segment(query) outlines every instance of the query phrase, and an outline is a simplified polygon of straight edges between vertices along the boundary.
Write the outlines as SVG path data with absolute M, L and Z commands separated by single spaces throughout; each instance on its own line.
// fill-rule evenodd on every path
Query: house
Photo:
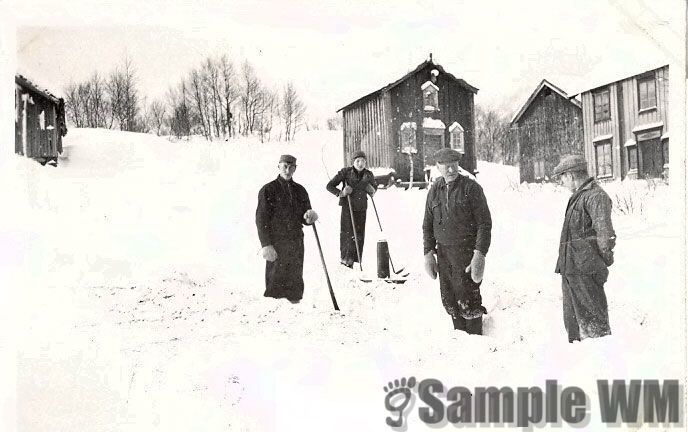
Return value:
M 50 163 L 57 164 L 58 155 L 62 152 L 62 137 L 66 135 L 67 131 L 65 119 L 65 111 L 64 100 L 55 96 L 46 90 L 39 87 L 20 74 L 15 74 L 15 153 L 29 157 L 38 161 L 43 164 Z
M 598 179 L 653 178 L 665 177 L 668 173 L 669 151 L 668 99 L 669 85 L 669 66 L 665 65 L 613 82 L 592 88 L 581 93 L 583 113 L 585 153 L 590 173 L 595 175 Z
M 563 154 L 583 154 L 583 116 L 580 102 L 566 94 L 562 89 L 543 79 L 511 121 L 511 130 L 518 145 L 520 182 L 535 182 L 546 181 L 553 169 L 559 162 Z
M 398 179 L 405 181 L 424 181 L 433 162 L 432 156 L 436 150 L 445 147 L 455 148 L 464 155 L 460 165 L 472 174 L 477 172 L 476 153 L 474 135 L 474 97 L 478 89 L 449 73 L 439 64 L 434 63 L 431 54 L 429 59 L 418 65 L 415 69 L 393 82 L 352 102 L 337 111 L 343 112 L 343 143 L 344 165 L 350 164 L 350 154 L 358 149 L 366 151 L 370 168 L 388 168 L 394 170 Z

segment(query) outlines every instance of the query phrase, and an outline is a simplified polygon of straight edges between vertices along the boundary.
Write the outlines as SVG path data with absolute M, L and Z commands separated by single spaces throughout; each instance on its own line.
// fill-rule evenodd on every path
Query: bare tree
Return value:
M 192 70 L 189 80 L 191 94 L 191 98 L 193 102 L 194 113 L 197 117 L 198 122 L 194 122 L 194 125 L 198 123 L 200 127 L 199 130 L 207 140 L 211 140 L 211 130 L 210 117 L 207 111 L 207 99 L 206 90 L 203 81 L 202 73 L 197 70 Z
M 342 128 L 342 124 L 343 120 L 341 115 L 336 115 L 338 116 L 334 116 L 327 119 L 327 126 L 328 130 L 341 130 Z
M 242 64 L 241 79 L 241 91 L 240 98 L 244 123 L 243 126 L 243 134 L 246 135 L 253 133 L 254 131 L 257 114 L 263 111 L 261 104 L 261 84 L 252 65 L 247 60 Z
M 509 164 L 515 164 L 517 157 L 517 144 L 512 133 L 511 133 L 508 119 L 500 115 L 494 110 L 477 106 L 475 122 L 476 126 L 476 139 L 477 155 L 479 159 L 492 162 L 497 162 Z
M 218 66 L 211 58 L 207 58 L 203 66 L 202 73 L 204 88 L 206 95 L 207 110 L 209 117 L 208 122 L 211 127 L 211 132 L 216 137 L 220 137 L 222 130 L 223 117 L 222 100 L 222 87 L 221 78 Z
M 65 104 L 67 120 L 76 127 L 79 128 L 84 127 L 85 123 L 83 101 L 81 96 L 80 87 L 81 86 L 72 82 L 67 85 L 64 91 L 65 95 Z
M 170 116 L 168 117 L 168 121 L 170 132 L 178 138 L 187 137 L 191 134 L 192 125 L 190 109 L 189 109 L 187 85 L 184 79 L 179 84 L 177 89 L 172 88 L 168 92 L 168 97 L 170 109 Z
M 155 131 L 156 135 L 160 136 L 165 122 L 166 109 L 162 102 L 158 100 L 153 100 L 148 108 L 150 125 L 152 131 Z
M 232 136 L 232 121 L 234 116 L 231 109 L 233 102 L 238 98 L 238 93 L 235 81 L 235 72 L 233 64 L 223 55 L 219 61 L 219 70 L 222 80 L 222 100 L 224 111 L 224 128 L 226 132 L 226 137 L 229 138 Z
M 261 142 L 265 142 L 266 139 L 270 141 L 271 134 L 273 127 L 274 119 L 278 114 L 279 106 L 278 99 L 279 99 L 277 91 L 264 88 L 259 92 L 259 102 L 257 105 L 261 110 L 256 112 L 256 124 Z
M 305 110 L 305 106 L 297 94 L 292 82 L 288 82 L 284 88 L 282 93 L 281 104 L 281 108 L 280 112 L 284 123 L 285 139 L 289 141 L 293 140 L 296 131 L 303 121 Z
M 108 102 L 106 98 L 105 89 L 106 85 L 97 72 L 94 72 L 87 84 L 89 96 L 85 105 L 87 121 L 87 126 L 93 128 L 108 127 L 107 120 L 111 116 Z
M 131 61 L 128 57 L 124 59 L 122 67 L 115 70 L 110 74 L 106 85 L 112 111 L 114 117 L 120 129 L 120 130 L 133 131 L 137 130 L 137 118 L 139 111 L 139 95 L 136 86 L 136 75 Z

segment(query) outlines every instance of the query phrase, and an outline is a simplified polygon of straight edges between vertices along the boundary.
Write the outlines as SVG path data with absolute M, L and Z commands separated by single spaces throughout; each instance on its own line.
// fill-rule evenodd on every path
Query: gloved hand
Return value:
M 483 278 L 485 263 L 485 255 L 481 252 L 475 249 L 473 256 L 469 265 L 465 270 L 466 273 L 471 272 L 471 279 L 476 283 L 481 282 Z
M 374 196 L 376 192 L 376 188 L 369 184 L 366 188 L 367 193 L 372 197 Z
M 434 252 L 430 251 L 431 252 L 426 253 L 424 257 L 425 261 L 425 271 L 432 279 L 436 279 L 438 271 L 438 267 Z
M 311 225 L 312 224 L 316 221 L 318 220 L 318 216 L 316 212 L 314 210 L 310 209 L 304 213 L 304 218 L 307 224 Z
M 347 185 L 343 188 L 343 189 L 339 196 L 341 197 L 345 197 L 353 192 L 353 188 L 351 186 Z
M 275 261 L 277 258 L 277 253 L 275 249 L 272 245 L 264 246 L 261 250 L 261 254 L 264 259 L 271 262 Z

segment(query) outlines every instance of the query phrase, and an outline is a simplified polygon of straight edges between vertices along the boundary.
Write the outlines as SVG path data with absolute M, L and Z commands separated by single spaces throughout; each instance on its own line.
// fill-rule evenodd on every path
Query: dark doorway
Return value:
M 641 141 L 640 145 L 642 157 L 641 158 L 642 162 L 641 173 L 642 177 L 647 178 L 656 178 L 661 177 L 664 163 L 663 159 L 662 150 L 659 138 L 649 140 Z
M 435 152 L 443 147 L 443 136 L 441 135 L 429 134 L 425 133 L 424 136 L 423 150 L 424 154 L 424 160 L 425 166 L 434 165 L 435 162 L 433 158 Z

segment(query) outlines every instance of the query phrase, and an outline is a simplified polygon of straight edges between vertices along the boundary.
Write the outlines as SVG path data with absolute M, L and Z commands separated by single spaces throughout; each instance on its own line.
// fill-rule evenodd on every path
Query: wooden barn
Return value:
M 568 154 L 583 154 L 583 117 L 581 104 L 575 99 L 567 95 L 562 89 L 543 79 L 520 110 L 515 114 L 511 122 L 511 130 L 518 144 L 520 182 L 538 182 L 547 181 L 553 169 L 559 163 L 561 155 Z
M 651 178 L 665 177 L 668 173 L 669 161 L 669 131 L 668 116 L 669 66 L 666 65 L 582 92 L 581 97 L 583 107 L 585 154 L 590 174 L 600 179 Z
M 15 74 L 15 152 L 36 160 L 43 164 L 50 162 L 57 164 L 58 155 L 62 152 L 62 137 L 66 135 L 67 131 L 65 119 L 65 111 L 64 100 L 55 96 L 46 90 L 39 87 L 20 74 Z
M 348 166 L 353 151 L 361 149 L 366 152 L 370 168 L 392 168 L 398 180 L 409 181 L 413 171 L 413 182 L 424 182 L 430 166 L 434 164 L 432 156 L 436 150 L 445 147 L 452 147 L 464 154 L 461 167 L 472 173 L 477 173 L 476 154 L 474 135 L 474 96 L 478 90 L 463 80 L 445 71 L 442 66 L 433 62 L 431 57 L 399 79 L 350 103 L 339 110 L 343 112 L 343 146 L 344 164 Z

